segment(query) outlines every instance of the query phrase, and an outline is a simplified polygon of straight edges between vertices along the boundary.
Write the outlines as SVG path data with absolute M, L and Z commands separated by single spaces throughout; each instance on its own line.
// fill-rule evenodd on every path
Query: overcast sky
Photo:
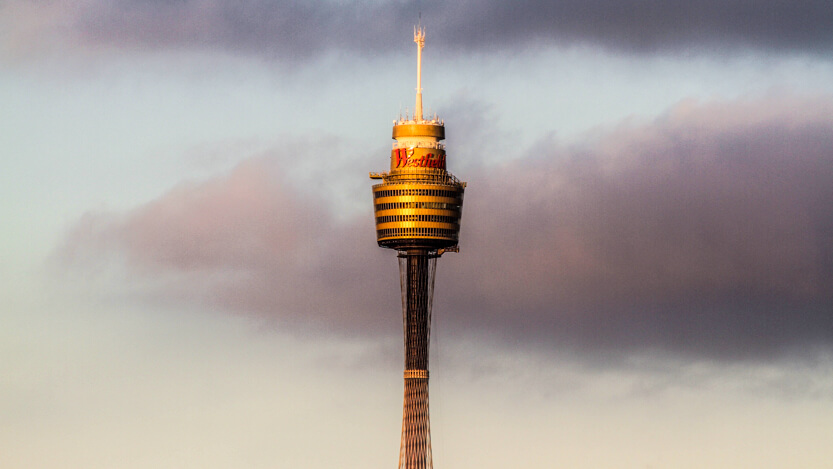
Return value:
M 703 468 L 833 468 L 833 9 L 826 1 L 614 1 L 305 2 L 254 0 L 8 0 L 0 3 L 0 217 L 0 466 L 6 468 L 393 467 L 398 454 L 402 389 L 401 318 L 395 253 L 376 247 L 368 173 L 388 168 L 391 121 L 413 109 L 416 63 L 411 30 L 420 17 L 427 34 L 423 68 L 424 108 L 446 120 L 449 170 L 467 183 L 460 251 L 438 260 L 431 353 L 433 450 L 436 467 Z

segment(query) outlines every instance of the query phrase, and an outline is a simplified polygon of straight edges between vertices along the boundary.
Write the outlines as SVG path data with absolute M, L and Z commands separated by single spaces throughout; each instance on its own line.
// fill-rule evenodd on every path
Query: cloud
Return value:
M 385 307 L 395 310 L 398 297 L 379 303 L 366 286 L 380 282 L 380 278 L 392 278 L 388 289 L 397 288 L 396 261 L 392 256 L 386 266 L 374 246 L 372 219 L 340 221 L 321 197 L 303 191 L 286 180 L 289 158 L 257 157 L 243 162 L 228 174 L 208 181 L 181 184 L 156 200 L 126 213 L 88 213 L 79 220 L 54 256 L 60 265 L 122 279 L 121 289 L 160 301 L 175 301 L 217 308 L 236 314 L 254 314 L 278 319 L 280 323 L 305 327 L 348 330 L 355 321 L 359 329 L 396 330 L 395 324 L 375 320 L 386 315 Z M 290 157 L 297 159 L 299 153 L 292 151 Z
M 4 5 L 9 23 L 7 48 L 30 47 L 33 42 L 70 40 L 87 47 L 109 46 L 153 50 L 184 47 L 217 49 L 300 61 L 335 49 L 373 55 L 399 49 L 421 12 L 432 38 L 452 51 L 503 51 L 550 43 L 563 45 L 590 44 L 610 49 L 641 53 L 750 49 L 826 53 L 833 49 L 833 33 L 830 29 L 833 13 L 824 0 L 789 2 L 766 0 L 757 2 L 708 0 L 702 2 L 614 0 L 598 2 L 524 0 L 510 3 L 481 0 L 410 2 L 365 1 L 361 2 L 305 2 L 294 0 L 119 0 L 29 1 L 13 0 Z
M 468 181 L 460 254 L 445 255 L 439 262 L 436 305 L 450 334 L 490 334 L 505 343 L 609 353 L 661 350 L 666 353 L 731 359 L 762 358 L 785 353 L 808 353 L 833 347 L 833 211 L 833 97 L 775 96 L 756 100 L 705 103 L 682 102 L 652 122 L 626 121 L 614 128 L 598 130 L 569 145 L 545 138 L 524 156 L 498 166 L 483 166 L 461 176 Z M 125 213 L 91 213 L 78 222 L 56 254 L 61 263 L 73 272 L 101 264 L 118 264 L 134 277 L 155 284 L 148 295 L 206 304 L 228 311 L 272 317 L 286 324 L 309 325 L 349 334 L 398 333 L 389 313 L 399 307 L 394 253 L 375 248 L 369 198 L 367 212 L 344 221 L 332 211 L 333 204 L 285 178 L 287 159 L 278 154 L 248 160 L 226 175 L 198 183 L 183 184 L 154 201 Z
M 462 259 L 449 264 L 455 294 L 448 294 L 449 311 L 478 311 L 471 315 L 449 315 L 459 328 L 480 325 L 518 343 L 535 336 L 540 342 L 604 349 L 656 347 L 673 352 L 743 357 L 833 345 L 833 296 L 828 285 L 833 284 L 833 187 L 828 182 L 833 175 L 833 101 L 774 97 L 756 101 L 700 103 L 684 101 L 653 122 L 627 122 L 570 147 L 543 140 L 527 159 L 469 176 Z
M 806 1 L 787 3 L 776 0 L 766 0 L 758 2 L 707 0 L 698 2 L 607 0 L 591 2 L 572 0 L 554 2 L 543 0 L 525 0 L 509 3 L 472 0 L 457 4 L 453 12 L 443 12 L 442 16 L 457 18 L 457 24 L 441 32 L 448 35 L 454 44 L 463 44 L 470 47 L 497 46 L 508 43 L 516 44 L 542 40 L 569 44 L 574 42 L 596 44 L 610 49 L 640 52 L 699 49 L 727 49 L 742 48 L 811 51 L 829 50 L 833 42 L 833 34 L 826 25 L 833 19 L 833 14 L 822 1 Z

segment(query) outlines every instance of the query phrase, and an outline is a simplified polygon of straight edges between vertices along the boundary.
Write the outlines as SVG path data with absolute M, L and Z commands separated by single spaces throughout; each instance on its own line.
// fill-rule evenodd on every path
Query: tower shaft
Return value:
M 403 317 L 405 341 L 405 370 L 428 370 L 429 345 L 430 333 L 430 320 L 436 256 L 429 256 L 428 249 L 410 249 L 399 254 L 400 266 L 400 273 L 403 298 Z
M 405 356 L 403 418 L 399 463 L 399 469 L 429 469 L 433 467 L 432 462 L 428 397 L 428 365 L 432 301 L 436 262 L 436 256 L 425 249 L 411 249 L 399 253 L 400 275 L 403 304 L 403 317 Z

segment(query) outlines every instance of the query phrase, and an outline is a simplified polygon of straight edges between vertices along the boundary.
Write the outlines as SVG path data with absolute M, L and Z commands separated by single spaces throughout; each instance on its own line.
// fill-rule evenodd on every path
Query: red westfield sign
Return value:
M 446 169 L 446 160 L 444 152 L 436 156 L 432 153 L 426 153 L 418 156 L 414 156 L 414 149 L 409 150 L 405 148 L 393 149 L 392 156 L 392 168 L 420 167 L 427 168 L 431 168 Z

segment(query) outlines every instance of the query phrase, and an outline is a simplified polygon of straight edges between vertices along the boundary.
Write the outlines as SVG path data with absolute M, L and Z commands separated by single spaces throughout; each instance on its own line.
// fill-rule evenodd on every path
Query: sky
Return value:
M 0 467 L 7 468 L 259 468 L 392 467 L 397 462 L 402 401 L 402 332 L 396 254 L 376 247 L 368 172 L 387 169 L 392 120 L 413 110 L 416 64 L 413 25 L 420 21 L 426 30 L 422 80 L 425 109 L 445 119 L 449 170 L 467 183 L 459 251 L 438 260 L 431 351 L 432 444 L 436 468 L 833 468 L 833 100 L 833 11 L 827 1 L 737 0 L 390 1 L 172 0 L 5 0 L 0 3 L 0 305 Z

